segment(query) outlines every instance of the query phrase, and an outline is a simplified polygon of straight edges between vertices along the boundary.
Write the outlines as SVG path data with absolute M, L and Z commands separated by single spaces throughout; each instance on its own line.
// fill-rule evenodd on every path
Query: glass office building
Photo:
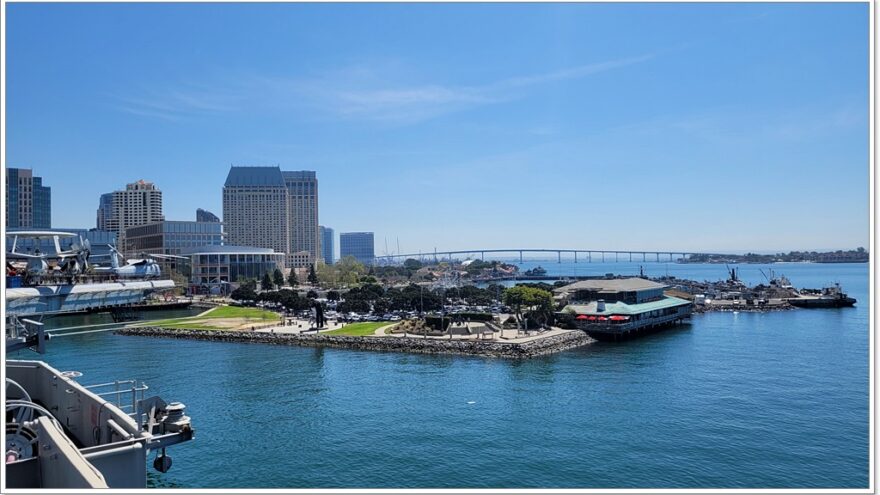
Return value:
M 321 253 L 325 264 L 331 265 L 334 261 L 334 252 L 335 248 L 334 239 L 334 230 L 328 227 L 320 226 L 321 242 Z
M 51 188 L 42 185 L 42 177 L 34 176 L 31 169 L 5 168 L 6 188 L 5 194 L 6 208 L 5 228 L 51 229 Z
M 142 257 L 144 253 L 149 254 L 180 255 L 184 249 L 197 248 L 207 246 L 220 246 L 223 242 L 222 224 L 213 222 L 171 221 L 167 220 L 133 227 L 126 229 L 125 248 L 125 256 L 131 258 L 137 258 Z M 161 267 L 181 270 L 177 261 L 165 259 L 157 259 Z
M 340 259 L 344 258 L 347 256 L 352 256 L 365 265 L 369 266 L 373 264 L 375 256 L 374 251 L 374 232 L 350 232 L 350 233 L 340 233 Z
M 199 208 L 196 211 L 196 222 L 213 222 L 217 223 L 221 221 L 216 215 L 209 211 Z

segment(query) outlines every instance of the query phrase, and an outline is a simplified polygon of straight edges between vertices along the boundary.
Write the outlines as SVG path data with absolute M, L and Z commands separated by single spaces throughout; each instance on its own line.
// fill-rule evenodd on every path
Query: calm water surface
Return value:
M 600 343 L 552 356 L 524 361 L 170 340 L 95 334 L 53 340 L 45 359 L 59 369 L 83 371 L 82 384 L 129 378 L 144 379 L 163 399 L 185 401 L 196 428 L 196 440 L 170 449 L 175 464 L 168 474 L 151 473 L 152 486 L 177 487 L 783 487 L 868 487 L 868 265 L 789 264 L 772 266 L 800 287 L 818 287 L 837 280 L 858 302 L 857 308 L 754 314 L 719 313 L 695 316 L 690 325 L 621 344 Z M 553 261 L 524 263 L 523 269 L 541 265 L 553 274 L 637 273 L 639 263 L 558 264 Z M 726 277 L 724 265 L 670 265 L 644 264 L 648 275 L 666 274 L 713 280 Z M 751 284 L 761 282 L 760 265 L 742 265 L 741 277 Z

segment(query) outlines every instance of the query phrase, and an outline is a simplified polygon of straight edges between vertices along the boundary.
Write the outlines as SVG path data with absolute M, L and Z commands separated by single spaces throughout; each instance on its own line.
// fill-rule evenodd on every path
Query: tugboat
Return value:
M 814 289 L 804 289 L 799 292 L 797 297 L 786 299 L 790 304 L 797 307 L 808 308 L 828 308 L 851 307 L 858 301 L 844 293 L 839 284 L 839 282 L 833 285 L 820 290 Z

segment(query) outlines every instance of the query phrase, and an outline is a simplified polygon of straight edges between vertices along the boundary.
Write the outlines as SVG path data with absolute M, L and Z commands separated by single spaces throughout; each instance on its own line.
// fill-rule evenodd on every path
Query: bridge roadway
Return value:
M 585 254 L 587 262 L 592 262 L 593 255 L 599 255 L 601 262 L 606 262 L 606 255 L 614 255 L 614 261 L 621 261 L 620 256 L 628 257 L 628 261 L 634 261 L 633 255 L 637 255 L 635 261 L 639 261 L 638 255 L 641 255 L 641 261 L 647 262 L 649 256 L 655 258 L 650 261 L 661 262 L 661 255 L 665 261 L 674 261 L 674 257 L 685 258 L 692 255 L 708 255 L 714 253 L 701 253 L 682 251 L 636 251 L 614 250 L 578 249 L 539 249 L 514 248 L 510 249 L 480 249 L 449 251 L 436 251 L 427 253 L 394 254 L 375 257 L 377 263 L 412 258 L 421 260 L 432 259 L 439 261 L 450 259 L 455 255 L 480 255 L 480 259 L 484 261 L 486 253 L 501 253 L 518 254 L 522 264 L 524 253 L 557 253 L 558 262 L 562 263 L 562 254 L 573 254 L 574 262 L 578 263 L 578 253 Z

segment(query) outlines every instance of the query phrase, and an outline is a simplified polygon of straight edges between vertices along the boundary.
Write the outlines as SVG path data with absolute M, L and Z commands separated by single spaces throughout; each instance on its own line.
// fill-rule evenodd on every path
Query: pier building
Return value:
M 666 285 L 641 278 L 623 278 L 625 279 L 589 280 L 581 281 L 558 288 L 554 292 L 555 300 L 566 305 L 559 314 L 561 319 L 571 319 L 577 328 L 582 329 L 594 338 L 608 340 L 622 340 L 649 331 L 676 324 L 690 317 L 693 305 L 690 301 L 665 295 Z

